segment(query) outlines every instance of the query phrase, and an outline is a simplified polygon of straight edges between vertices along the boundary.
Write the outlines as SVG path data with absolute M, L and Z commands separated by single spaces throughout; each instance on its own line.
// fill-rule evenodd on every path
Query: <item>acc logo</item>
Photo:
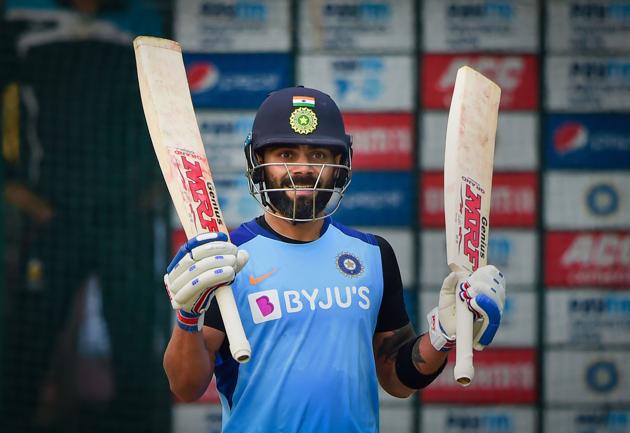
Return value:
M 314 111 L 309 108 L 304 107 L 300 107 L 293 111 L 290 117 L 290 125 L 293 130 L 297 133 L 302 134 L 309 134 L 313 132 L 316 128 L 318 124 L 318 120 L 316 115 Z
M 586 199 L 588 207 L 592 213 L 598 216 L 608 216 L 618 211 L 619 201 L 619 197 L 617 192 L 613 185 L 609 184 L 596 184 L 587 193 Z
M 563 155 L 581 148 L 585 147 L 588 142 L 588 131 L 582 124 L 574 122 L 567 122 L 558 127 L 553 134 L 553 144 L 555 149 L 559 154 Z
M 336 261 L 337 267 L 343 274 L 352 278 L 362 275 L 364 271 L 364 267 L 357 257 L 349 253 L 344 252 L 337 256 Z
M 588 366 L 586 373 L 586 382 L 588 387 L 596 393 L 607 393 L 613 390 L 618 384 L 618 373 L 616 365 L 612 362 L 608 361 L 599 361 Z

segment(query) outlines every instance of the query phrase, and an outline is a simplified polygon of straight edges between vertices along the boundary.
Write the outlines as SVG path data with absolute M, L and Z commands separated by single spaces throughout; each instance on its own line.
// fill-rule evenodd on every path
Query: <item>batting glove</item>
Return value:
M 203 316 L 211 301 L 217 288 L 230 284 L 238 271 L 244 267 L 250 257 L 246 251 L 237 249 L 236 245 L 229 242 L 226 234 L 220 233 L 205 233 L 192 238 L 183 244 L 169 265 L 164 280 L 165 284 L 173 309 L 177 310 L 177 322 L 180 328 L 190 332 L 199 332 L 203 324 Z
M 491 343 L 499 327 L 505 302 L 505 277 L 495 266 L 487 265 L 480 268 L 470 276 L 460 273 L 450 273 L 444 281 L 440 292 L 439 303 L 427 316 L 429 324 L 429 334 L 432 344 L 436 350 L 447 351 L 455 347 L 456 335 L 456 295 L 466 302 L 474 317 L 473 328 L 473 348 L 478 351 L 482 350 Z

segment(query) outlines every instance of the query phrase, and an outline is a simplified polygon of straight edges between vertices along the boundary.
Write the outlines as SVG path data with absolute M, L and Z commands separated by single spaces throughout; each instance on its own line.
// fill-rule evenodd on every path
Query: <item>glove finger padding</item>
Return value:
M 473 330 L 473 347 L 477 350 L 481 350 L 491 343 L 500 325 L 505 299 L 505 280 L 503 274 L 497 270 L 495 266 L 489 265 L 478 269 L 465 281 L 459 285 L 460 289 L 459 296 L 468 303 L 468 307 L 473 313 L 476 319 Z
M 227 266 L 234 267 L 237 262 L 237 257 L 233 255 L 229 255 L 225 256 L 222 255 L 218 256 L 213 256 L 204 258 L 194 262 L 174 280 L 172 280 L 169 274 L 169 279 L 170 283 L 169 287 L 173 295 L 177 295 L 185 285 L 192 281 L 201 274 L 211 269 L 226 267 Z
M 200 289 L 212 288 L 213 289 L 230 283 L 234 278 L 235 272 L 233 266 L 226 266 L 218 268 L 214 268 L 207 270 L 185 284 L 178 292 L 173 294 L 173 300 L 180 305 L 187 304 Z
M 237 253 L 237 247 L 232 243 L 225 241 L 209 239 L 206 235 L 224 235 L 216 237 L 219 239 L 223 238 L 227 239 L 227 236 L 222 233 L 202 234 L 206 239 L 198 239 L 199 237 L 191 239 L 182 246 L 167 268 L 167 272 L 171 281 L 175 281 L 179 276 L 186 272 L 187 269 L 195 263 L 207 257 L 218 256 L 235 256 Z

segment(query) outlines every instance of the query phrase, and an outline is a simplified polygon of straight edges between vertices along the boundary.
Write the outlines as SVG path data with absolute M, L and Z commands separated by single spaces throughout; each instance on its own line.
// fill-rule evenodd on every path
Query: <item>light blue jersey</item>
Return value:
M 236 300 L 246 334 L 252 347 L 252 360 L 248 363 L 239 365 L 222 350 L 223 356 L 218 355 L 215 371 L 223 408 L 223 433 L 272 432 L 277 433 L 378 432 L 378 391 L 372 343 L 383 294 L 383 275 L 381 253 L 375 236 L 351 230 L 327 218 L 321 238 L 309 243 L 287 243 L 276 238 L 253 221 L 244 224 L 232 233 L 232 241 L 250 253 L 250 259 L 233 284 Z

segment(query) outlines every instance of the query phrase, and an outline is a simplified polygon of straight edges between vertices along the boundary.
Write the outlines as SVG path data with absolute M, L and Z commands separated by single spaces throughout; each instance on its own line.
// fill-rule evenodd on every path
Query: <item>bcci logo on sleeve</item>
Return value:
M 364 271 L 364 266 L 357 257 L 350 253 L 345 252 L 338 255 L 336 259 L 337 268 L 346 276 L 353 278 L 362 275 Z

